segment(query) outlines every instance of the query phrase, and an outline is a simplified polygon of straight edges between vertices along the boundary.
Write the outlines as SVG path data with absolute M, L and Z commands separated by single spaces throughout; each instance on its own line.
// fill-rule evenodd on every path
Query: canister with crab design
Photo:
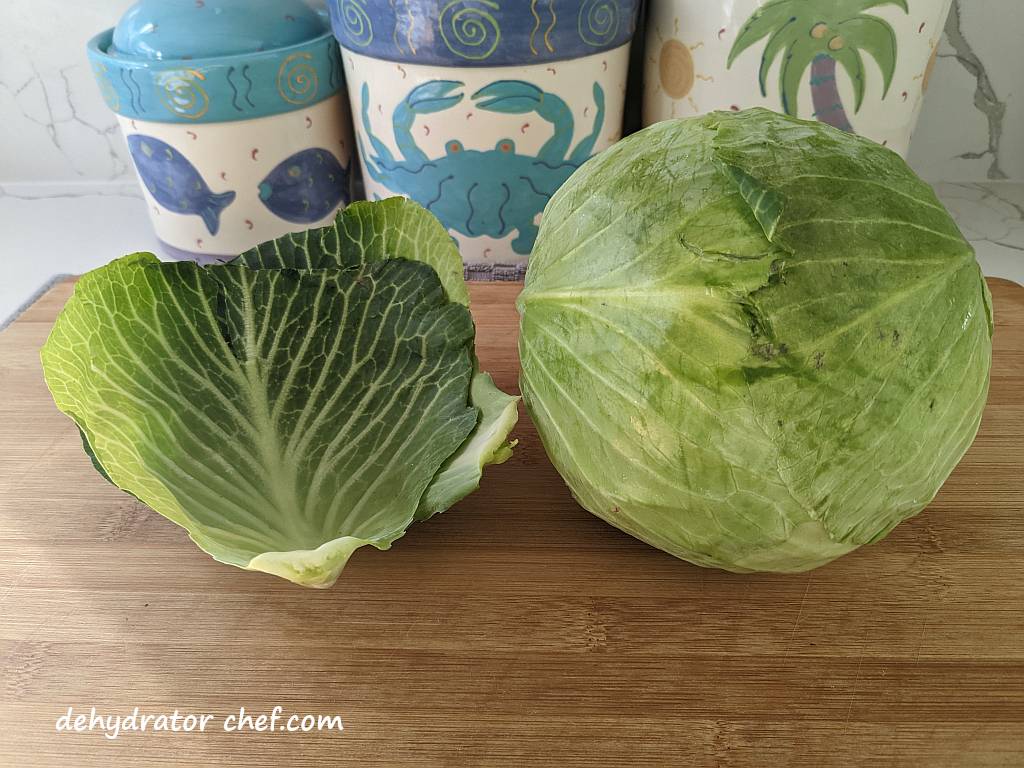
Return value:
M 437 215 L 460 245 L 469 278 L 521 278 L 544 207 L 551 195 L 587 158 L 616 141 L 621 133 L 629 47 L 636 25 L 638 0 L 329 0 L 332 24 L 341 46 L 368 198 L 373 199 L 398 194 L 413 198 Z
M 124 14 L 117 26 L 94 37 L 86 47 L 95 76 L 108 106 L 116 113 L 147 200 L 154 229 L 168 256 L 208 262 L 227 259 L 256 244 L 295 231 L 326 223 L 350 197 L 351 127 L 340 56 L 325 10 L 316 10 L 301 0 L 139 0 Z

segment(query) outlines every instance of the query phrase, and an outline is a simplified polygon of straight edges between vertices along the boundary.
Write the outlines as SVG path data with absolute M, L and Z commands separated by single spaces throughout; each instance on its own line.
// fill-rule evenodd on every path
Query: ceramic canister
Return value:
M 646 42 L 644 124 L 716 110 L 763 106 L 807 119 L 813 118 L 871 138 L 905 156 L 934 64 L 939 38 L 952 0 L 650 0 Z
M 155 231 L 170 256 L 208 261 L 227 259 L 258 243 L 326 223 L 350 196 L 351 128 L 339 51 L 325 11 L 317 11 L 300 0 L 141 0 L 129 9 L 115 28 L 99 34 L 88 43 L 89 58 L 107 104 L 117 114 L 146 197 Z
M 341 46 L 368 199 L 407 195 L 434 212 L 460 245 L 468 278 L 520 278 L 536 235 L 541 212 L 551 195 L 584 160 L 620 138 L 630 39 L 634 33 L 639 0 L 329 0 L 332 24 Z

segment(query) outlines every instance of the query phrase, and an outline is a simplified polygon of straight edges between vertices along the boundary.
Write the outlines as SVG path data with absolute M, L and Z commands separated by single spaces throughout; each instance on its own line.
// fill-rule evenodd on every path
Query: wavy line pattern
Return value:
M 414 36 L 415 26 L 415 18 L 410 6 L 410 0 L 404 0 L 408 22 L 406 29 L 406 41 L 409 49 L 414 56 L 416 55 L 415 34 Z
M 245 111 L 238 105 L 238 99 L 239 95 L 238 90 L 232 79 L 235 70 L 235 66 L 230 66 L 226 72 L 226 80 L 230 87 L 232 92 L 231 102 L 232 106 L 236 111 L 240 112 Z
M 454 180 L 454 175 L 449 175 L 441 179 L 441 180 L 438 184 L 437 195 L 430 200 L 425 202 L 423 206 L 429 210 L 434 205 L 440 201 L 443 195 L 443 188 L 446 182 Z
M 142 111 L 141 106 L 141 99 L 136 93 L 138 86 L 131 74 L 131 69 L 120 68 L 119 71 L 119 76 L 124 87 L 128 93 L 130 105 L 133 112 L 137 112 Z
M 549 26 L 546 29 L 544 35 L 544 42 L 545 46 L 549 52 L 553 53 L 555 49 L 551 42 L 550 36 L 555 28 L 557 21 L 557 17 L 555 9 L 555 0 L 549 0 L 549 8 L 551 19 Z
M 401 19 L 398 13 L 395 0 L 388 0 L 390 6 L 395 16 L 395 23 L 392 30 L 392 42 L 399 53 L 406 54 L 406 51 L 403 46 L 398 37 Z
M 255 108 L 255 103 L 251 100 L 251 95 L 253 87 L 253 82 L 250 77 L 248 71 L 251 66 L 247 64 L 242 67 L 241 74 L 246 83 L 246 90 L 243 97 L 250 107 Z
M 471 236 L 475 236 L 476 233 L 472 230 L 471 224 L 475 211 L 472 204 L 472 192 L 480 185 L 475 181 L 468 189 L 466 193 L 466 200 L 469 211 L 465 224 L 465 231 Z
M 130 105 L 133 112 L 139 111 L 138 110 L 134 93 L 128 82 L 125 69 L 120 69 L 118 72 L 123 85 L 128 92 Z
M 520 175 L 519 179 L 527 184 L 534 194 L 541 196 L 550 200 L 551 194 L 538 189 L 531 178 L 525 175 Z
M 536 8 L 538 0 L 531 0 L 530 10 L 535 21 L 530 33 L 529 42 L 529 47 L 531 52 L 535 57 L 538 53 L 535 43 L 535 37 L 540 28 L 541 20 Z
M 129 68 L 126 71 L 133 90 L 135 95 L 135 102 L 137 102 L 137 110 L 145 113 L 146 109 L 143 102 L 143 96 L 142 89 L 135 77 L 134 70 Z
M 504 216 L 504 209 L 511 199 L 511 191 L 508 185 L 504 181 L 501 185 L 505 192 L 505 196 L 499 207 L 498 206 L 497 215 L 501 227 L 501 231 L 506 231 L 506 222 Z

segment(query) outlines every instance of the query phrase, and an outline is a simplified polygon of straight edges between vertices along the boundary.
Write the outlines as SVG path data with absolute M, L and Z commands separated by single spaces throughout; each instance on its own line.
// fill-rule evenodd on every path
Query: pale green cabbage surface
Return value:
M 518 307 L 521 314 L 521 389 L 549 456 L 581 504 L 611 524 L 682 559 L 734 571 L 798 571 L 817 567 L 861 545 L 876 541 L 929 503 L 976 435 L 987 394 L 993 329 L 989 295 L 972 250 L 934 194 L 896 154 L 864 139 L 760 109 L 657 124 L 620 142 L 585 164 L 555 195 L 546 209 Z

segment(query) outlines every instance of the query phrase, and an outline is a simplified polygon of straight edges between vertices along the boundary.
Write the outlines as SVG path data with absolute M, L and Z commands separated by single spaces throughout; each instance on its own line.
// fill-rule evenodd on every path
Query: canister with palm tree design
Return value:
M 762 106 L 806 119 L 814 119 L 869 137 L 905 156 L 934 64 L 938 42 L 952 0 L 651 0 L 646 41 L 644 124 L 716 110 Z

